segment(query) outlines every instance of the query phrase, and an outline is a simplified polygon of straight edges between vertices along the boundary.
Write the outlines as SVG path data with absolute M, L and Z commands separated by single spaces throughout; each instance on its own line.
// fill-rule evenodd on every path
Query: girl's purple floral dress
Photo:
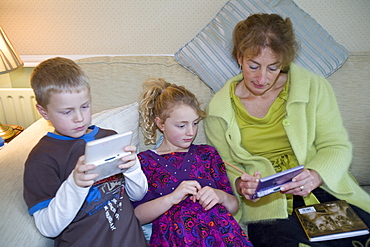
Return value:
M 150 241 L 150 246 L 172 247 L 181 246 L 234 246 L 252 246 L 246 235 L 234 218 L 221 204 L 218 204 L 208 211 L 204 210 L 198 202 L 192 202 L 188 196 L 185 200 L 174 206 L 162 215 L 153 221 L 153 229 Z M 149 150 L 138 154 L 143 170 L 147 177 L 149 185 L 147 194 L 141 201 L 134 204 L 136 206 L 149 200 L 157 198 L 170 193 L 184 180 L 197 180 L 202 187 L 207 186 L 219 189 L 231 194 L 233 193 L 226 173 L 225 167 L 221 158 L 215 148 L 207 145 L 191 145 L 188 152 L 178 152 L 161 155 Z

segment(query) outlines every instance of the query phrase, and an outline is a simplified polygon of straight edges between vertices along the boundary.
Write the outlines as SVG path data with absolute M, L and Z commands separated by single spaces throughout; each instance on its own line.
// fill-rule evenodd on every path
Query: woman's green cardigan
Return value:
M 361 208 L 370 213 L 370 195 L 363 191 L 349 171 L 352 158 L 352 148 L 342 121 L 334 93 L 330 85 L 326 79 L 296 65 L 292 63 L 289 70 L 291 83 L 286 109 L 286 116 L 282 123 L 297 159 L 305 168 L 317 171 L 323 180 L 322 188 L 336 197 Z M 258 170 L 264 177 L 276 173 L 270 161 L 260 156 L 254 156 L 241 146 L 241 136 L 232 106 L 230 94 L 230 83 L 243 80 L 242 74 L 230 79 L 220 91 L 216 93 L 207 108 L 207 116 L 204 125 L 208 143 L 216 148 L 224 160 L 251 174 Z M 263 220 L 288 218 L 286 196 L 280 193 L 275 193 L 264 197 L 256 202 L 250 202 L 242 196 L 238 196 L 240 205 L 239 210 L 235 217 L 242 224 Z M 227 167 L 227 172 L 235 194 L 239 195 L 235 189 L 235 181 L 241 174 L 231 167 Z M 260 139 L 267 143 L 269 140 Z

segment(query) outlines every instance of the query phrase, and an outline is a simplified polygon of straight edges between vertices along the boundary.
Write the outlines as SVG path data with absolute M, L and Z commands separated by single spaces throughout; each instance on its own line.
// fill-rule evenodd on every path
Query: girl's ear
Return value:
M 47 110 L 40 105 L 38 104 L 36 104 L 36 108 L 40 114 L 44 119 L 49 120 L 48 117 Z
M 159 130 L 160 129 L 163 133 L 164 127 L 164 122 L 158 117 L 156 117 L 155 120 L 155 122 Z

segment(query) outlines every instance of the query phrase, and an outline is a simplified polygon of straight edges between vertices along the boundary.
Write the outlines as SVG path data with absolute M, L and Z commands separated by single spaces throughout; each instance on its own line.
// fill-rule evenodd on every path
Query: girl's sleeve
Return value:
M 226 168 L 222 159 L 216 149 L 212 147 L 210 147 L 212 151 L 211 165 L 213 168 L 214 172 L 213 176 L 215 179 L 215 183 L 216 181 L 217 188 L 230 194 L 233 194 L 232 188 L 230 183 L 226 172 Z
M 207 116 L 204 121 L 204 127 L 207 139 L 207 143 L 216 149 L 218 153 L 222 158 L 224 160 L 236 166 L 240 169 L 244 171 L 245 167 L 241 164 L 235 162 L 231 156 L 230 152 L 231 148 L 228 143 L 225 136 L 227 126 L 225 121 L 220 118 L 212 116 Z M 234 187 L 236 194 L 235 181 L 240 177 L 240 173 L 235 171 L 236 170 L 232 170 L 227 172 L 227 176 L 229 179 L 230 184 Z

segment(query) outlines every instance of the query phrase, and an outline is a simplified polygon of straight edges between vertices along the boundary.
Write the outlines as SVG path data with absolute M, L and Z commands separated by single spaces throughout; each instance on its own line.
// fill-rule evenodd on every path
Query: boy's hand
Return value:
M 121 169 L 127 169 L 135 165 L 136 163 L 137 158 L 136 151 L 136 146 L 130 145 L 132 146 L 126 146 L 124 149 L 124 151 L 128 152 L 132 152 L 131 153 L 122 157 L 121 160 L 123 163 L 118 166 Z
M 98 177 L 98 174 L 94 173 L 95 174 L 87 174 L 84 172 L 95 169 L 95 165 L 91 164 L 86 164 L 84 163 L 85 157 L 83 154 L 78 160 L 74 170 L 73 173 L 74 182 L 79 186 L 82 187 L 87 187 L 91 186 L 94 182 L 94 179 Z

